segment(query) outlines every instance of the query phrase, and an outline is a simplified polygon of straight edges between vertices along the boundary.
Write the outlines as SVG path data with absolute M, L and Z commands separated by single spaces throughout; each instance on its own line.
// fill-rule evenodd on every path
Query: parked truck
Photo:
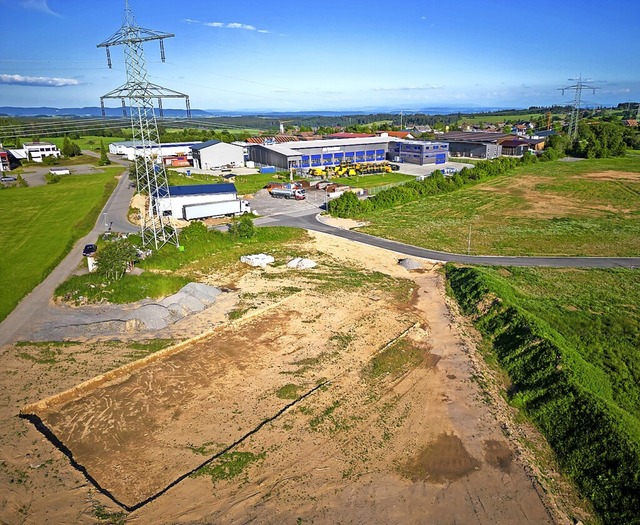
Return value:
M 271 196 L 277 198 L 282 198 L 299 200 L 303 200 L 307 197 L 304 189 L 295 187 L 282 187 L 280 188 L 272 188 L 270 191 Z
M 183 218 L 186 220 L 193 220 L 213 217 L 234 216 L 238 216 L 247 213 L 251 213 L 250 204 L 247 200 L 231 200 L 229 201 L 222 201 L 198 204 L 187 205 L 183 206 Z

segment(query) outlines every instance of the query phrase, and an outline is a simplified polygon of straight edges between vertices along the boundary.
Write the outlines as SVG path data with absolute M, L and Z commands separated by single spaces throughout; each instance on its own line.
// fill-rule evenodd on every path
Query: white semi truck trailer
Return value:
M 239 216 L 247 213 L 251 213 L 250 204 L 247 200 L 235 200 L 187 205 L 183 206 L 183 218 L 186 220 L 192 220 L 215 217 L 232 216 Z

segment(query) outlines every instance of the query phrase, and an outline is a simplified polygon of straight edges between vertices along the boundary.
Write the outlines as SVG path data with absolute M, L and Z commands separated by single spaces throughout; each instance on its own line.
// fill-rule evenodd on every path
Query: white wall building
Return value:
M 112 153 L 122 155 L 132 162 L 137 157 L 150 154 L 155 162 L 159 155 L 165 157 L 184 156 L 191 159 L 191 147 L 201 143 L 200 141 L 177 143 L 171 143 L 151 144 L 147 151 L 138 143 L 131 141 L 113 143 L 109 145 L 109 152 Z
M 10 150 L 13 156 L 21 160 L 30 160 L 36 162 L 42 162 L 44 157 L 52 156 L 55 157 L 60 157 L 61 153 L 57 146 L 51 143 L 45 142 L 31 142 L 27 143 L 24 143 L 22 149 L 14 149 Z
M 197 169 L 211 169 L 226 165 L 239 166 L 244 166 L 245 159 L 243 146 L 231 144 L 216 140 L 209 140 L 191 147 L 193 158 L 193 166 Z

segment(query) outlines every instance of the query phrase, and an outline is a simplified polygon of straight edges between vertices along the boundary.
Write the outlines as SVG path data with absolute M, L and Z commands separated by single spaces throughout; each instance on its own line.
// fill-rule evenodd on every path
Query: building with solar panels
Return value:
M 248 157 L 258 165 L 275 167 L 285 170 L 304 170 L 336 166 L 345 163 L 366 163 L 390 161 L 420 164 L 439 164 L 448 161 L 448 148 L 447 143 L 403 140 L 383 135 L 366 137 L 297 141 L 275 144 L 250 144 Z

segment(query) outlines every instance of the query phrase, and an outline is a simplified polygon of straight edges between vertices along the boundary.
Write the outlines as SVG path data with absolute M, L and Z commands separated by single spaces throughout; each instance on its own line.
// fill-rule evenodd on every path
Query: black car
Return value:
M 94 244 L 86 244 L 83 251 L 83 256 L 94 256 L 97 251 L 97 246 Z
M 3 182 L 13 182 L 17 181 L 17 178 L 12 176 L 2 176 L 4 177 L 0 177 L 0 181 Z

